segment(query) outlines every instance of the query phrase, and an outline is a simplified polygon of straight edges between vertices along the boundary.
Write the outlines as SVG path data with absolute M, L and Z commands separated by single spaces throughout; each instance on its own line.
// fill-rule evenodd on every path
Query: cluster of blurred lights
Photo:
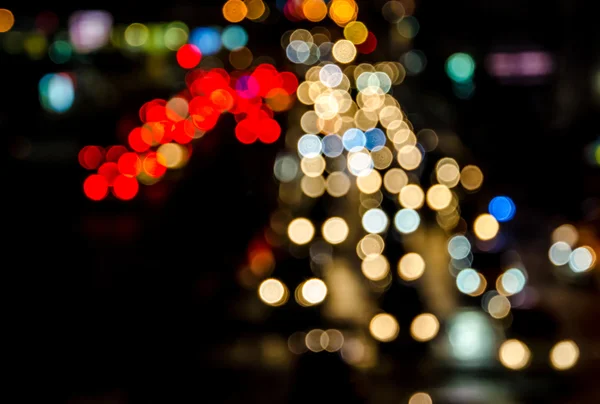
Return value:
M 183 69 L 194 69 L 204 57 L 217 54 L 223 47 L 229 51 L 229 61 L 238 70 L 230 74 L 221 68 L 191 70 L 186 77 L 187 90 L 168 100 L 152 100 L 140 108 L 141 126 L 129 132 L 128 147 L 85 146 L 78 155 L 82 167 L 97 171 L 86 178 L 83 188 L 88 199 L 102 200 L 111 192 L 117 199 L 130 200 L 139 192 L 139 182 L 149 185 L 159 181 L 169 169 L 184 167 L 192 152 L 191 142 L 215 127 L 221 114 L 229 112 L 236 116 L 236 138 L 242 143 L 274 143 L 282 130 L 272 114 L 290 110 L 296 97 L 301 104 L 290 113 L 291 128 L 286 135 L 287 152 L 278 154 L 272 171 L 279 182 L 279 201 L 286 207 L 272 217 L 267 244 L 278 246 L 277 237 L 289 239 L 291 250 L 305 247 L 315 265 L 331 258 L 333 247 L 347 244 L 354 232 L 363 232 L 355 248 L 363 277 L 383 291 L 393 280 L 384 239 L 391 226 L 401 238 L 417 232 L 421 224 L 423 206 L 433 211 L 438 226 L 450 235 L 447 245 L 451 271 L 458 292 L 481 299 L 481 308 L 495 320 L 510 316 L 514 296 L 524 291 L 529 277 L 522 265 L 510 266 L 497 277 L 494 290 L 486 291 L 489 285 L 484 275 L 473 268 L 473 245 L 486 252 L 499 239 L 500 225 L 513 219 L 517 208 L 510 196 L 496 196 L 489 202 L 488 211 L 475 217 L 470 235 L 458 204 L 463 195 L 479 191 L 485 176 L 475 164 L 462 166 L 452 157 L 438 159 L 429 186 L 425 186 L 420 170 L 427 155 L 436 149 L 439 137 L 431 128 L 416 132 L 396 99 L 390 93 L 407 75 L 420 73 L 427 62 L 422 52 L 410 50 L 399 58 L 403 62 L 354 63 L 358 55 L 374 52 L 378 40 L 358 18 L 358 6 L 354 0 L 278 0 L 276 6 L 292 21 L 320 22 L 328 17 L 342 30 L 342 36 L 323 27 L 287 31 L 280 41 L 287 57 L 304 77 L 301 83 L 291 72 L 279 72 L 270 64 L 260 64 L 248 72 L 253 53 L 247 48 L 248 34 L 242 26 L 188 28 L 183 23 L 172 23 L 163 31 L 162 45 L 176 52 L 177 61 Z M 339 352 L 343 359 L 354 365 L 364 365 L 372 356 L 372 342 L 337 329 L 293 333 L 288 342 L 291 352 Z M 70 41 L 54 41 L 48 51 L 56 64 L 68 60 L 72 52 L 88 53 L 105 45 L 119 29 L 102 28 L 113 24 L 109 13 L 75 15 L 71 20 Z M 287 303 L 292 295 L 285 282 L 271 276 L 275 263 L 274 255 L 267 245 L 249 248 L 248 270 L 259 282 L 255 285 L 260 301 L 275 308 Z M 577 230 L 569 224 L 555 229 L 548 257 L 555 266 L 568 266 L 574 273 L 587 272 L 596 265 L 596 254 L 590 246 L 575 247 L 578 240 Z M 350 197 L 356 190 L 360 201 L 359 212 L 329 216 L 318 227 L 311 217 L 292 213 L 306 195 L 310 201 L 325 195 L 335 198 Z M 40 98 L 45 108 L 58 113 L 67 111 L 73 103 L 73 81 L 65 73 L 45 76 L 40 83 Z M 497 76 L 535 76 L 549 73 L 548 60 L 542 55 L 528 55 L 528 59 L 494 55 L 487 61 Z M 469 98 L 473 92 L 474 59 L 467 53 L 455 53 L 446 60 L 446 71 L 459 98 Z M 413 39 L 419 29 L 412 2 L 387 1 L 381 12 L 403 38 Z M 235 25 L 246 19 L 262 22 L 270 13 L 268 5 L 261 0 L 227 0 L 222 9 L 224 18 Z M 328 283 L 317 274 L 292 287 L 296 303 L 306 308 L 324 303 L 329 293 Z M 531 361 L 531 351 L 522 341 L 506 340 L 498 349 L 498 359 L 505 367 L 515 370 L 525 368 Z M 373 314 L 367 326 L 372 339 L 383 343 L 394 341 L 400 333 L 399 321 L 390 313 Z M 396 263 L 397 277 L 406 284 L 419 280 L 427 270 L 427 258 L 416 252 L 405 252 Z M 576 365 L 580 350 L 572 340 L 558 342 L 550 351 L 550 363 L 556 370 L 566 370 Z M 422 313 L 413 319 L 409 330 L 414 341 L 425 342 L 436 338 L 441 324 L 434 314 Z M 155 37 L 146 25 L 134 23 L 120 31 L 128 47 L 143 48 Z M 456 349 L 472 350 L 479 337 L 463 340 L 450 333 L 451 342 Z M 0 8 L 0 33 L 10 30 L 15 19 Z M 396 212 L 391 216 L 381 206 L 384 195 L 396 202 Z M 432 403 L 429 394 L 420 392 L 411 396 L 409 403 Z M 93 35 L 77 24 L 83 17 L 99 28 Z M 598 164 L 600 147 L 593 148 Z M 518 59 L 522 70 L 514 67 Z M 360 226 L 353 226 L 358 216 Z
M 3 39 L 4 49 L 10 53 L 18 53 L 24 50 L 34 59 L 42 59 L 46 53 L 55 64 L 64 64 L 70 61 L 74 55 L 83 55 L 109 48 L 120 49 L 127 52 L 138 52 L 161 53 L 178 50 L 187 43 L 196 46 L 204 56 L 216 55 L 223 49 L 233 52 L 244 48 L 248 40 L 248 34 L 242 26 L 233 24 L 224 27 L 214 26 L 199 27 L 191 29 L 185 23 L 178 21 L 167 23 L 143 23 L 137 22 L 126 25 L 122 24 L 113 25 L 113 17 L 109 12 L 100 10 L 85 10 L 74 12 L 68 19 L 68 32 L 58 31 L 58 17 L 52 12 L 41 13 L 36 20 L 36 29 L 30 33 L 11 30 L 14 19 L 11 12 L 7 10 L 0 12 L 0 28 L 7 32 Z M 250 3 L 259 4 L 258 0 Z
M 263 22 L 270 14 L 270 9 L 267 3 L 262 0 L 227 0 L 222 8 L 223 17 L 228 21 L 233 23 L 237 23 L 247 19 L 256 22 Z
M 344 38 L 333 42 L 331 31 L 323 27 L 316 27 L 309 31 L 305 29 L 299 29 L 288 31 L 282 36 L 281 43 L 285 50 L 288 60 L 295 64 L 302 65 L 313 65 L 319 62 L 326 63 L 331 62 L 335 62 L 343 64 L 349 64 L 356 58 L 358 53 L 365 54 L 373 52 L 377 45 L 376 37 L 367 28 L 362 22 L 352 22 L 345 27 L 344 32 Z
M 318 305 L 323 302 L 327 295 L 327 287 L 322 280 L 315 278 L 311 278 L 301 283 L 295 290 L 295 299 L 298 304 L 305 307 Z M 287 286 L 280 280 L 274 278 L 270 278 L 261 282 L 258 288 L 258 293 L 261 300 L 266 304 L 272 306 L 280 306 L 288 302 L 289 294 Z
M 312 22 L 319 22 L 324 20 L 327 16 L 341 28 L 356 20 L 358 13 L 358 6 L 355 0 L 332 0 L 328 1 L 320 0 L 277 0 L 277 6 L 283 13 L 288 20 L 293 21 L 297 21 L 306 20 Z
M 330 38 L 335 37 L 328 29 L 297 29 L 283 34 L 282 44 L 288 58 L 293 64 L 305 66 L 304 80 L 298 85 L 297 98 L 308 110 L 299 105 L 296 111 L 299 127 L 291 127 L 286 136 L 288 151 L 278 155 L 274 165 L 274 176 L 280 183 L 280 200 L 289 210 L 302 204 L 302 194 L 311 200 L 326 195 L 334 198 L 347 197 L 356 188 L 360 198 L 359 217 L 365 235 L 357 242 L 356 252 L 361 261 L 361 272 L 375 289 L 384 290 L 392 279 L 389 260 L 384 254 L 386 234 L 391 226 L 401 235 L 409 235 L 417 231 L 422 219 L 420 211 L 425 206 L 435 213 L 437 224 L 452 235 L 448 243 L 448 252 L 451 257 L 451 272 L 456 278 L 456 288 L 466 295 L 481 296 L 483 310 L 496 320 L 509 316 L 512 302 L 507 298 L 523 291 L 527 282 L 527 274 L 521 266 L 508 267 L 496 280 L 495 289 L 487 292 L 488 282 L 483 275 L 471 267 L 473 262 L 472 243 L 466 235 L 466 222 L 461 217 L 459 202 L 463 195 L 476 192 L 482 187 L 484 178 L 481 169 L 474 165 L 460 166 L 454 158 L 444 157 L 437 161 L 431 185 L 426 188 L 420 180 L 421 167 L 427 153 L 434 151 L 438 144 L 438 137 L 434 130 L 424 129 L 416 133 L 396 99 L 390 95 L 393 86 L 401 84 L 407 74 L 419 72 L 424 66 L 425 60 L 418 51 L 403 55 L 403 63 L 389 62 L 352 64 L 360 52 L 357 48 L 370 32 L 363 24 L 353 20 L 342 25 L 344 38 L 332 43 Z M 325 243 L 333 247 L 348 242 L 354 217 L 334 216 L 323 221 L 319 235 L 316 223 L 308 216 L 294 218 L 289 212 L 271 223 L 274 233 L 286 235 L 292 246 L 309 246 L 313 262 L 318 263 L 312 252 L 313 247 Z M 497 241 L 501 223 L 513 220 L 517 207 L 510 197 L 500 195 L 490 201 L 487 213 L 479 214 L 472 223 L 475 245 L 485 252 Z M 407 284 L 419 280 L 426 271 L 426 259 L 418 252 L 406 252 L 397 262 L 397 277 Z M 385 342 L 395 341 L 400 331 L 398 321 L 390 313 L 380 313 L 371 318 L 368 330 L 375 341 Z M 448 75 L 458 85 L 472 82 L 475 64 L 470 55 L 460 53 L 449 58 L 446 67 Z M 416 317 L 411 326 L 411 334 L 416 341 L 429 341 L 437 335 L 440 325 L 434 314 L 424 314 Z M 400 2 L 388 2 L 384 8 L 384 15 L 390 23 L 400 24 L 404 21 L 403 33 L 418 32 L 418 23 L 409 21 Z M 381 207 L 383 193 L 397 202 L 398 209 L 392 216 Z M 278 304 L 285 297 L 283 285 L 274 301 Z M 296 301 L 302 305 L 301 293 L 302 283 L 296 291 Z
M 532 358 L 532 354 L 528 346 L 522 341 L 515 339 L 510 339 L 503 342 L 500 347 L 498 353 L 498 358 L 502 365 L 511 370 L 521 370 L 527 367 L 531 362 Z M 552 367 L 559 371 L 565 371 L 575 366 L 579 359 L 579 347 L 573 340 L 564 340 L 555 344 L 551 349 L 549 355 L 549 362 Z
M 568 266 L 571 271 L 576 274 L 590 271 L 596 265 L 597 257 L 595 250 L 591 246 L 585 245 L 576 248 L 579 238 L 579 233 L 573 224 L 563 224 L 555 229 L 552 234 L 552 241 L 553 243 L 549 249 L 548 254 L 549 259 L 552 264 L 558 267 Z
M 298 81 L 293 73 L 279 72 L 272 65 L 262 64 L 250 71 L 236 71 L 231 74 L 222 69 L 192 70 L 185 76 L 188 90 L 174 96 L 168 100 L 155 99 L 144 104 L 139 111 L 142 125 L 131 130 L 128 136 L 128 146 L 133 152 L 127 154 L 127 162 L 109 162 L 115 164 L 111 172 L 125 176 L 130 183 L 138 180 L 149 185 L 161 179 L 168 169 L 177 169 L 185 165 L 191 152 L 190 141 L 203 137 L 206 132 L 214 128 L 223 113 L 229 112 L 237 116 L 236 137 L 241 143 L 249 144 L 259 140 L 264 143 L 273 143 L 279 138 L 281 129 L 272 114 L 288 109 L 292 105 Z M 84 186 L 85 194 L 93 200 L 103 199 L 112 183 L 112 177 L 101 178 L 102 172 L 87 179 Z M 181 47 L 177 55 L 180 65 L 185 68 L 193 68 L 200 61 L 201 53 L 194 45 L 189 44 Z M 120 199 L 132 199 L 128 193 L 126 198 L 120 195 Z

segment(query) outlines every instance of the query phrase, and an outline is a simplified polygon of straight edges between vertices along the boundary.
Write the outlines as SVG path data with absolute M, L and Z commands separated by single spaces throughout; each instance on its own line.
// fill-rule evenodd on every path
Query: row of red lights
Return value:
M 251 144 L 258 140 L 266 144 L 276 142 L 282 133 L 279 124 L 274 118 L 274 111 L 265 101 L 277 97 L 295 97 L 298 81 L 295 75 L 289 72 L 280 72 L 271 64 L 261 64 L 251 71 L 237 71 L 230 73 L 220 68 L 205 70 L 201 69 L 191 70 L 185 78 L 187 89 L 176 96 L 182 99 L 187 107 L 187 113 L 182 116 L 181 112 L 170 107 L 166 100 L 156 99 L 143 104 L 138 113 L 143 124 L 131 130 L 127 139 L 129 148 L 120 145 L 111 147 L 106 150 L 98 146 L 86 146 L 79 152 L 79 162 L 85 169 L 98 171 L 85 179 L 83 186 L 84 193 L 89 199 L 97 201 L 105 199 L 111 191 L 116 198 L 123 200 L 133 199 L 139 191 L 137 176 L 142 173 L 153 179 L 160 179 L 168 170 L 161 155 L 153 149 L 165 143 L 175 142 L 188 148 L 188 159 L 191 152 L 191 140 L 199 138 L 215 127 L 221 115 L 228 112 L 233 114 L 237 123 L 235 131 L 236 138 L 243 144 Z M 177 61 L 183 68 L 193 68 L 201 61 L 201 54 L 196 46 L 188 44 L 181 47 L 177 53 Z

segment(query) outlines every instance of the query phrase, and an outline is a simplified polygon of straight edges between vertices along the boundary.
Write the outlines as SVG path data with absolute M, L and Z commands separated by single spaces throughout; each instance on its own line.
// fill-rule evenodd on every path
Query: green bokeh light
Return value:
M 48 53 L 49 51 L 49 56 L 52 61 L 57 64 L 63 64 L 69 61 L 72 55 L 72 47 L 69 43 L 65 41 L 60 40 L 54 42 L 49 48 Z
M 475 67 L 475 63 L 473 59 L 469 54 L 463 53 L 455 53 L 448 58 L 446 64 L 446 72 L 450 78 L 454 81 L 459 83 L 467 81 L 471 79 L 474 73 Z

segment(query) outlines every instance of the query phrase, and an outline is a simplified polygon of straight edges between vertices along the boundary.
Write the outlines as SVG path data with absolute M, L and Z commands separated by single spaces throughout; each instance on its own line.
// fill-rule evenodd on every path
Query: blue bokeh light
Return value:
M 317 135 L 311 134 L 306 134 L 301 137 L 298 142 L 298 150 L 299 154 L 303 157 L 309 158 L 313 158 L 319 156 L 322 151 L 322 144 L 321 140 Z
M 198 47 L 203 55 L 213 55 L 219 52 L 222 46 L 221 35 L 218 29 L 213 27 L 200 27 L 194 29 L 190 32 L 189 39 L 189 43 L 194 45 Z
M 332 134 L 325 136 L 322 140 L 323 154 L 329 157 L 333 158 L 337 157 L 343 153 L 344 148 L 341 137 L 336 134 Z
M 343 133 L 342 140 L 345 149 L 352 152 L 358 151 L 365 147 L 367 140 L 364 133 L 360 129 L 352 128 Z
M 491 215 L 495 217 L 498 222 L 506 222 L 511 220 L 515 215 L 516 211 L 516 207 L 512 199 L 506 196 L 498 196 L 493 198 L 490 202 L 488 206 L 488 210 Z
M 47 74 L 39 81 L 39 89 L 40 101 L 44 109 L 52 112 L 63 113 L 69 110 L 72 106 L 74 102 L 75 94 L 74 84 L 71 78 L 65 74 L 57 73 L 59 74 Z
M 376 151 L 381 150 L 385 146 L 386 140 L 386 135 L 381 129 L 377 128 L 372 128 L 365 132 L 366 143 L 365 147 L 371 151 Z

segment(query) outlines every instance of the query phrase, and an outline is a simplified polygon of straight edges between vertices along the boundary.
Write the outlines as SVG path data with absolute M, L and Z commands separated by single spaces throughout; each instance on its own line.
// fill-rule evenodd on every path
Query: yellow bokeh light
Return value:
M 0 33 L 7 32 L 13 27 L 15 21 L 13 13 L 10 10 L 6 9 L 0 9 Z
M 242 21 L 247 16 L 248 12 L 248 8 L 244 2 L 240 0 L 228 0 L 224 5 L 222 9 L 223 15 L 226 20 L 230 22 L 235 23 Z
M 327 13 L 327 6 L 323 0 L 306 0 L 302 7 L 303 12 L 306 19 L 312 22 L 317 22 L 321 21 L 326 17 Z
M 320 303 L 324 300 L 327 295 L 327 287 L 323 281 L 317 278 L 313 278 L 308 280 L 302 284 L 301 293 L 303 300 L 310 305 L 315 305 Z
M 166 105 L 166 114 L 169 119 L 175 122 L 183 120 L 187 118 L 189 113 L 189 105 L 188 101 L 184 98 L 179 96 L 175 96 L 168 101 Z
M 339 217 L 332 217 L 325 221 L 322 227 L 322 232 L 324 239 L 328 242 L 332 244 L 339 244 L 346 240 L 349 233 L 349 229 L 348 225 L 344 219 Z
M 398 267 L 398 274 L 403 280 L 410 281 L 416 280 L 422 276 L 425 270 L 425 262 L 423 258 L 417 253 L 407 253 L 399 260 Z
M 385 247 L 385 243 L 383 239 L 380 235 L 376 234 L 368 234 L 360 240 L 357 245 L 357 254 L 359 258 L 364 259 L 368 257 L 374 257 L 380 255 L 383 251 Z
M 144 24 L 138 23 L 133 23 L 127 27 L 124 33 L 125 40 L 128 45 L 135 47 L 139 47 L 145 44 L 149 38 L 149 30 Z
M 261 0 L 246 0 L 245 3 L 247 10 L 246 18 L 253 20 L 257 20 L 261 18 L 265 14 L 266 8 L 265 3 Z
M 374 151 L 371 154 L 374 166 L 378 170 L 383 170 L 389 167 L 393 160 L 393 155 L 391 150 L 387 146 L 383 146 L 380 150 Z
M 46 53 L 48 45 L 47 41 L 46 36 L 38 32 L 33 32 L 27 36 L 25 40 L 23 45 L 30 58 L 38 60 L 44 57 Z
M 428 394 L 424 392 L 417 392 L 411 396 L 408 402 L 408 404 L 433 404 L 433 402 L 429 394 Z M 395 0 L 394 3 L 396 3 Z M 399 1 L 398 4 L 400 4 Z
M 420 186 L 415 184 L 410 184 L 405 186 L 400 190 L 399 197 L 399 201 L 401 205 L 405 208 L 410 209 L 418 209 L 423 206 L 425 196 L 424 192 Z
M 354 0 L 333 0 L 330 5 L 329 13 L 330 17 L 334 22 L 340 26 L 343 26 L 352 21 L 356 18 L 358 11 L 358 7 Z
M 384 279 L 388 275 L 389 271 L 389 263 L 385 256 L 381 255 L 372 255 L 368 256 L 362 261 L 361 268 L 363 275 L 368 279 L 374 281 L 378 281 Z
M 371 129 L 377 125 L 378 116 L 376 111 L 368 111 L 364 109 L 358 109 L 354 115 L 354 119 L 356 127 L 364 131 Z
M 315 232 L 314 226 L 311 221 L 305 218 L 298 218 L 293 220 L 289 223 L 287 232 L 289 237 L 292 242 L 299 245 L 303 245 L 309 243 L 313 239 Z
M 452 158 L 441 158 L 436 165 L 436 175 L 437 179 L 440 184 L 445 185 L 450 188 L 454 187 L 459 183 L 461 174 L 458 163 Z
M 326 331 L 319 329 L 313 329 L 306 334 L 305 341 L 306 346 L 310 351 L 315 352 L 320 352 L 324 350 L 323 345 L 322 347 L 321 341 Z
M 350 178 L 343 172 L 337 171 L 332 173 L 327 177 L 326 184 L 328 194 L 334 197 L 341 197 L 347 194 L 350 188 L 351 184 Z
M 579 348 L 575 342 L 571 340 L 565 340 L 560 342 L 559 342 L 551 349 L 550 356 L 550 362 L 553 368 L 557 370 L 566 370 L 572 368 L 577 362 L 579 358 L 580 354 Z
M 403 116 L 402 112 L 398 107 L 394 106 L 384 106 L 379 112 L 379 119 L 382 126 L 387 129 L 393 121 L 402 120 Z
M 566 243 L 573 248 L 576 244 L 579 238 L 579 234 L 575 226 L 568 224 L 563 224 L 555 229 L 552 234 L 552 239 L 553 243 L 561 242 L 561 241 Z
M 168 168 L 178 168 L 183 166 L 187 159 L 187 149 L 183 146 L 177 143 L 166 143 L 158 147 L 157 151 L 157 158 Z
M 312 35 L 309 30 L 303 29 L 295 29 L 290 36 L 290 41 L 300 41 L 305 42 L 309 44 L 314 43 L 314 39 Z
M 325 179 L 321 176 L 313 177 L 303 176 L 300 183 L 300 186 L 304 194 L 312 198 L 317 198 L 324 194 L 326 187 Z
M 466 190 L 470 191 L 474 191 L 480 188 L 483 182 L 484 177 L 482 171 L 476 166 L 472 165 L 468 165 L 463 168 L 460 175 L 460 181 L 462 185 Z
M 399 193 L 408 183 L 408 177 L 406 173 L 402 169 L 398 168 L 393 168 L 385 173 L 383 180 L 384 186 L 389 193 L 395 194 Z
M 369 330 L 372 336 L 377 340 L 382 342 L 386 342 L 393 341 L 398 336 L 399 330 L 399 325 L 395 317 L 389 314 L 385 313 L 381 313 L 374 316 L 371 320 L 369 326 Z
M 405 146 L 415 146 L 417 142 L 416 137 L 411 129 L 405 121 L 401 119 L 395 119 L 388 124 L 386 132 L 387 136 L 394 145 L 397 150 L 401 149 Z
M 410 331 L 413 338 L 417 341 L 421 342 L 425 342 L 430 340 L 434 338 L 438 333 L 440 326 L 439 322 L 436 316 L 432 314 L 428 313 L 417 315 L 411 324 Z
M 377 170 L 372 170 L 371 172 L 364 176 L 357 177 L 357 186 L 360 191 L 366 194 L 372 194 L 379 191 L 382 184 L 382 180 L 381 176 Z
M 289 294 L 287 289 L 285 285 L 280 281 L 276 279 L 271 278 L 263 281 L 260 285 L 258 291 L 259 296 L 262 301 L 267 304 L 273 306 L 278 306 L 282 305 L 287 301 Z
M 303 173 L 307 176 L 312 177 L 317 177 L 323 174 L 326 166 L 326 162 L 323 156 L 319 155 L 311 158 L 304 157 L 301 161 L 301 169 Z
M 347 24 L 344 29 L 343 33 L 345 38 L 350 41 L 354 44 L 357 45 L 361 44 L 365 42 L 368 36 L 368 30 L 364 23 L 358 21 L 354 21 Z
M 515 339 L 511 339 L 502 343 L 499 349 L 499 359 L 503 366 L 512 370 L 518 370 L 522 369 L 528 365 L 531 357 L 531 353 L 528 347 L 521 341 Z
M 477 237 L 481 240 L 485 241 L 493 239 L 498 234 L 499 230 L 499 224 L 497 220 L 490 214 L 482 214 L 477 217 L 474 223 L 474 231 Z
M 510 302 L 506 296 L 500 295 L 496 295 L 490 299 L 487 306 L 487 310 L 492 317 L 497 319 L 501 319 L 507 316 L 510 312 L 511 306 Z
M 350 63 L 355 59 L 357 54 L 357 50 L 354 44 L 347 40 L 339 40 L 333 45 L 332 52 L 333 56 L 337 62 L 345 64 Z
M 397 159 L 401 167 L 407 170 L 413 170 L 417 168 L 420 164 L 422 160 L 422 156 L 421 152 L 417 146 L 411 145 L 406 145 L 401 148 L 398 152 Z
M 436 184 L 429 188 L 426 197 L 428 206 L 433 210 L 439 211 L 447 208 L 450 204 L 452 200 L 452 193 L 448 187 L 440 184 Z
M 320 340 L 321 345 L 326 351 L 330 352 L 334 352 L 338 351 L 343 348 L 344 342 L 344 335 L 339 330 L 333 329 L 329 329 L 322 334 Z

